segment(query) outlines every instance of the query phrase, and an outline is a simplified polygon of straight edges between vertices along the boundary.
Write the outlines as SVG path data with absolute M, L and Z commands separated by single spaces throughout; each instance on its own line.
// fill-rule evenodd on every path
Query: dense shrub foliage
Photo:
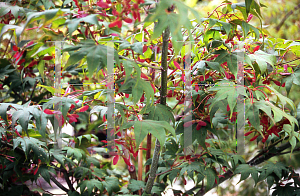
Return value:
M 0 10 L 1 22 L 0 97 L 0 181 L 1 195 L 53 195 L 44 189 L 39 180 L 54 184 L 70 196 L 81 195 L 160 195 L 168 189 L 176 195 L 202 195 L 240 173 L 240 182 L 252 177 L 255 184 L 245 195 L 254 194 L 266 180 L 268 186 L 263 189 L 273 188 L 273 195 L 298 195 L 300 183 L 296 165 L 275 161 L 274 157 L 283 157 L 287 153 L 291 158 L 299 149 L 298 106 L 287 96 L 294 93 L 300 84 L 299 55 L 300 42 L 270 37 L 262 27 L 250 24 L 253 17 L 262 23 L 261 9 L 268 9 L 257 1 L 247 0 L 243 3 L 224 2 L 208 13 L 206 18 L 200 18 L 198 12 L 178 0 L 162 0 L 158 1 L 144 0 L 67 0 L 63 1 L 26 0 L 2 2 Z M 176 190 L 173 185 L 179 182 L 183 187 L 188 181 L 193 181 L 194 187 L 188 190 Z M 75 134 L 67 134 L 62 131 L 72 129 Z M 31 182 L 40 188 L 32 189 Z M 64 178 L 64 184 L 57 178 Z

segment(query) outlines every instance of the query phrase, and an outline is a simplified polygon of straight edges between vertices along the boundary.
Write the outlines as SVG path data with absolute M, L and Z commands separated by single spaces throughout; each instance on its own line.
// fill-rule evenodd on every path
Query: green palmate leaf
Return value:
M 288 104 L 294 112 L 296 110 L 296 106 L 295 106 L 293 101 L 287 97 L 283 95 L 276 90 L 271 86 L 269 86 L 269 89 L 273 91 L 273 92 L 277 97 L 284 107 L 287 103 Z
M 256 130 L 260 131 L 260 126 L 259 109 L 260 109 L 258 104 L 256 103 L 258 102 L 251 103 L 251 102 L 247 100 L 245 106 L 245 119 L 248 119 L 251 124 Z
M 274 116 L 274 121 L 277 122 L 279 121 L 284 117 L 288 119 L 291 125 L 293 130 L 294 130 L 295 125 L 299 126 L 298 125 L 298 122 L 296 118 L 295 117 L 288 114 L 281 109 L 274 105 L 270 102 L 269 101 L 265 101 L 265 104 L 269 105 L 271 108 L 273 112 Z
M 149 114 L 148 119 L 152 120 L 163 121 L 170 122 L 171 120 L 174 124 L 175 123 L 174 114 L 173 116 L 172 109 L 170 107 L 160 104 L 155 104 L 157 105 L 152 105 L 149 107 L 145 107 L 141 110 L 141 114 L 147 113 Z
M 151 38 L 152 40 L 158 38 L 162 33 L 168 26 L 170 27 L 170 31 L 172 35 L 172 43 L 175 50 L 175 53 L 178 53 L 183 45 L 182 40 L 183 42 L 183 39 L 181 31 L 182 26 L 188 29 L 192 28 L 191 27 L 191 23 L 186 15 L 190 10 L 196 18 L 197 18 L 200 22 L 198 13 L 194 10 L 183 3 L 179 1 L 173 1 L 163 0 L 161 1 L 160 1 L 153 14 L 150 14 L 146 17 L 145 22 L 157 22 L 155 26 L 153 34 Z M 178 14 L 174 12 L 167 13 L 169 12 L 165 11 L 170 7 L 171 7 L 174 2 L 175 6 L 178 10 Z
M 174 136 L 176 135 L 175 132 L 174 128 L 168 123 L 164 121 L 142 120 L 144 121 L 138 121 L 134 122 L 134 129 L 136 144 L 137 148 L 146 136 L 149 132 L 150 133 L 159 140 L 159 141 L 162 147 L 164 145 L 166 137 L 166 130 L 167 130 L 173 134 Z
M 255 182 L 255 186 L 259 180 L 258 179 L 258 174 L 260 170 L 255 167 L 251 166 L 250 166 L 247 164 L 241 164 L 239 165 L 238 165 L 234 172 L 236 174 L 240 173 L 241 175 L 240 181 L 238 182 L 240 182 L 248 178 L 251 173 L 251 176 Z
M 75 101 L 71 98 L 67 97 L 54 97 L 49 100 L 51 101 L 49 101 L 43 105 L 43 110 L 53 108 L 59 111 L 61 111 L 64 118 L 65 120 L 67 115 L 67 114 L 72 104 L 75 106 L 76 105 Z
M 140 181 L 133 179 L 131 179 L 130 182 L 129 186 L 128 184 L 128 189 L 132 191 L 133 192 L 137 191 L 141 189 L 145 188 L 145 183 L 144 181 Z
M 45 138 L 46 136 L 46 128 L 48 119 L 46 118 L 46 114 L 38 109 L 36 108 L 34 108 L 31 112 L 31 113 L 34 117 L 36 122 L 36 126 L 38 130 L 41 135 L 41 136 Z
M 69 34 L 72 35 L 73 32 L 78 28 L 78 24 L 82 21 L 87 23 L 96 25 L 100 24 L 98 22 L 97 14 L 93 14 L 86 16 L 87 17 L 73 19 L 71 20 L 67 20 L 66 23 L 69 30 Z
M 2 68 L 2 63 L 0 63 L 1 64 L 0 71 L 0 80 L 4 80 L 5 78 L 9 76 L 9 74 L 13 72 L 14 71 L 16 70 L 14 69 L 12 69 L 11 64 L 10 66 L 9 61 L 8 63 L 7 61 L 8 65 Z
M 247 96 L 246 90 L 244 86 L 237 85 L 234 83 L 230 81 L 223 80 L 223 81 L 216 83 L 214 87 L 210 88 L 210 90 L 208 90 L 212 92 L 215 91 L 217 92 L 214 99 L 213 98 L 212 103 L 210 106 L 210 111 L 211 111 L 214 105 L 220 101 L 224 99 L 227 101 L 230 108 L 231 113 L 230 117 L 231 116 L 237 103 L 236 101 L 238 96 L 241 95 Z
M 140 78 L 140 74 L 141 72 L 139 70 L 139 76 L 132 78 L 134 77 L 131 77 L 124 82 L 125 83 L 121 85 L 120 83 L 124 81 L 124 79 L 122 79 L 116 82 L 120 87 L 119 90 L 119 92 L 127 93 L 128 94 L 132 94 L 134 103 L 136 103 L 139 101 L 145 91 L 146 101 L 147 106 L 150 102 L 150 99 L 153 103 L 154 97 L 154 91 L 149 81 L 146 81 Z
M 88 196 L 89 194 L 90 196 L 93 191 L 95 187 L 96 188 L 101 192 L 99 193 L 102 193 L 104 189 L 103 187 L 103 183 L 101 181 L 94 179 L 90 179 L 92 180 L 85 180 L 80 182 L 80 184 L 78 184 L 78 187 L 80 187 L 80 191 L 82 194 L 85 190 L 86 191 L 88 192 Z
M 276 63 L 276 56 L 272 55 L 273 54 L 268 54 L 260 50 L 259 50 L 252 54 L 248 55 L 252 61 L 256 61 L 260 70 L 261 74 L 263 74 L 267 69 L 267 65 L 269 64 L 274 67 Z
M 245 4 L 247 16 L 249 14 L 251 5 L 253 0 L 245 0 Z
M 219 181 L 218 180 L 219 178 L 217 176 L 215 172 L 212 168 L 206 168 L 205 172 L 207 180 L 207 184 L 206 189 L 207 191 L 211 189 L 215 183 L 215 180 Z
M 286 77 L 282 80 L 282 83 L 285 83 L 285 87 L 287 91 L 288 95 L 292 86 L 292 84 L 294 84 L 300 86 L 300 69 L 296 69 L 292 74 Z
M 185 172 L 189 173 L 191 172 L 195 172 L 193 171 L 198 172 L 204 174 L 205 172 L 205 167 L 204 163 L 198 162 L 192 162 L 190 165 L 189 163 L 187 167 L 183 167 L 180 171 L 180 174 L 178 175 L 182 176 Z
M 169 175 L 169 178 L 172 185 L 174 179 L 177 177 L 180 170 L 178 169 L 173 169 Z
M 205 123 L 208 124 L 204 127 L 201 127 L 200 130 L 197 130 L 197 123 L 195 123 L 190 127 L 184 127 L 184 123 L 191 121 L 191 117 L 187 118 L 186 117 L 185 121 L 182 121 L 177 125 L 176 130 L 176 134 L 182 134 L 180 139 L 180 143 L 185 145 L 186 146 L 192 145 L 192 144 L 195 140 L 205 149 L 207 149 L 207 147 L 205 143 L 205 140 L 207 135 L 207 131 L 212 131 L 212 130 L 209 123 Z
M 87 61 L 89 73 L 90 78 L 91 77 L 96 69 L 97 68 L 99 67 L 99 70 L 103 69 L 107 64 L 107 60 L 106 55 L 107 57 L 107 51 L 106 46 L 102 45 L 96 45 L 91 47 L 87 50 L 88 52 L 86 57 Z
M 8 123 L 7 122 L 7 110 L 10 105 L 9 103 L 1 103 L 0 106 L 0 116 L 4 122 Z
M 17 19 L 19 15 L 23 15 L 25 12 L 23 7 L 18 7 L 20 6 L 14 5 L 14 6 L 8 3 L 1 3 L 0 6 L 1 4 L 0 12 L 0 16 L 2 16 L 10 12 L 12 13 L 15 18 L 16 19 Z
M 53 175 L 49 173 L 51 172 L 55 174 L 55 170 L 54 172 L 53 169 L 51 169 L 45 165 L 41 165 L 38 170 L 37 175 L 41 175 L 45 180 L 45 181 L 49 183 L 49 185 L 51 185 L 50 182 L 50 175 Z
M 133 51 L 139 54 L 143 55 L 143 49 L 144 43 L 140 42 L 135 42 L 137 43 L 134 43 L 130 46 Z
M 271 174 L 274 172 L 278 177 L 280 179 L 282 178 L 282 174 L 284 171 L 288 171 L 287 167 L 282 163 L 280 162 L 274 163 L 270 162 L 266 162 L 268 163 L 261 168 L 261 173 L 259 177 L 258 181 L 261 181 L 265 179 Z
M 84 58 L 88 53 L 88 50 L 86 49 L 82 49 L 78 51 L 71 54 L 65 67 L 67 67 L 71 65 L 73 65 Z
M 30 137 L 22 137 L 24 138 L 19 137 L 14 139 L 13 140 L 13 149 L 14 149 L 20 145 L 25 153 L 26 156 L 28 156 L 31 150 L 32 150 L 35 155 L 37 159 L 39 159 L 43 162 L 48 162 L 49 158 L 47 153 L 44 148 L 47 148 L 46 143 L 43 142 L 37 139 Z
M 63 68 L 65 69 L 71 65 L 75 64 L 86 57 L 86 59 L 88 67 L 89 74 L 91 77 L 96 69 L 98 71 L 97 72 L 107 66 L 108 60 L 109 60 L 113 62 L 115 61 L 118 65 L 119 61 L 119 57 L 116 51 L 112 48 L 108 47 L 109 46 L 98 44 L 100 45 L 95 45 L 93 41 L 91 44 L 88 40 L 86 43 L 82 41 L 82 46 L 78 47 L 70 47 L 65 49 L 65 51 L 72 51 L 77 49 L 80 48 L 78 51 L 71 53 L 67 63 L 65 67 Z M 111 59 L 108 59 L 109 55 L 111 55 Z
M 237 63 L 237 58 L 238 58 L 236 54 L 232 53 L 230 53 L 226 50 L 219 50 L 213 53 L 215 54 L 219 54 L 217 58 L 214 61 L 219 63 L 220 64 L 227 62 L 227 65 L 229 69 L 236 78 L 237 76 L 237 68 L 238 70 Z
M 82 159 L 85 160 L 86 158 L 86 152 L 83 150 L 78 148 L 64 147 L 64 150 L 67 150 L 67 156 L 70 157 L 74 157 L 79 163 Z
M 258 29 L 251 25 L 243 21 L 242 20 L 241 26 L 243 29 L 244 35 L 244 39 L 246 39 L 248 32 L 251 30 L 254 32 L 256 40 L 257 39 L 259 39 L 260 34 Z
M 119 181 L 117 178 L 113 177 L 105 177 L 105 181 L 103 181 L 103 184 L 109 195 L 111 196 L 113 192 L 115 193 L 119 191 L 120 190 Z
M 44 19 L 44 24 L 42 25 L 47 25 L 51 23 L 56 19 L 61 16 L 63 16 L 63 14 L 71 11 L 68 9 L 49 9 L 51 10 L 47 10 L 40 12 L 31 12 L 27 13 L 27 20 L 24 27 L 25 27 L 30 23 L 34 21 Z
M 24 29 L 25 28 L 15 25 L 14 25 L 6 24 L 8 25 L 0 24 L 1 31 L 0 36 L 0 41 L 2 37 L 4 33 L 5 33 L 9 30 L 13 30 L 13 33 L 15 34 L 13 34 L 15 38 L 15 40 L 19 40 L 19 37 Z

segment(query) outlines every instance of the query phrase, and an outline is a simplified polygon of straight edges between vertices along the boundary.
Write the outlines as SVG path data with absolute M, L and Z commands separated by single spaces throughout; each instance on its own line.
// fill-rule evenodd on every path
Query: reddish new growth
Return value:
M 262 131 L 263 137 L 262 142 L 265 143 L 269 137 L 270 136 L 273 134 L 279 137 L 279 132 L 282 131 L 283 125 L 286 124 L 290 124 L 289 120 L 285 118 L 279 122 L 278 121 L 275 125 L 271 126 L 270 118 L 268 116 L 264 115 L 261 118 L 260 123 L 263 127 L 263 133 Z M 255 136 L 250 139 L 250 141 L 253 141 L 257 139 L 260 134 L 256 131 L 250 131 L 246 133 L 245 132 L 245 136 L 247 136 L 254 132 L 257 132 Z

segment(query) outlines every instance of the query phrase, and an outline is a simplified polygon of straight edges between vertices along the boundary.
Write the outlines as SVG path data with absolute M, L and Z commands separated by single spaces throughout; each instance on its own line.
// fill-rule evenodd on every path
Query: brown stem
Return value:
M 163 35 L 162 55 L 161 66 L 162 68 L 161 73 L 161 77 L 160 104 L 165 105 L 166 105 L 167 85 L 168 77 L 167 73 L 168 67 L 168 60 L 167 62 L 168 54 L 168 45 L 169 41 L 170 29 L 171 28 L 167 27 L 164 32 Z M 153 186 L 156 176 L 156 172 L 157 170 L 160 153 L 160 142 L 156 139 L 154 152 L 153 155 L 152 162 L 150 170 L 149 178 L 146 185 L 144 194 L 147 195 L 151 194 L 151 190 Z
M 148 160 L 151 156 L 151 144 L 152 136 L 153 135 L 149 134 L 147 136 L 147 147 L 146 156 L 146 160 Z M 145 170 L 145 174 L 146 174 L 148 173 L 150 169 L 150 165 L 146 165 Z M 148 180 L 148 174 L 145 178 L 145 182 L 149 181 Z
M 3 59 L 7 51 L 10 44 L 11 40 L 13 36 L 13 33 L 11 33 L 11 36 L 9 41 L 4 52 L 2 56 L 2 60 Z
M 281 21 L 276 27 L 276 30 L 279 31 L 281 27 L 282 27 L 284 23 L 290 15 L 292 15 L 296 10 L 300 8 L 300 4 L 298 4 L 295 8 L 287 13 Z
M 61 189 L 67 193 L 70 191 L 70 190 L 65 187 L 60 183 L 51 175 L 50 176 L 51 181 L 52 181 Z
M 35 83 L 36 84 L 34 84 L 32 92 L 30 97 L 29 100 L 32 100 L 32 98 L 34 94 L 38 81 L 37 79 Z

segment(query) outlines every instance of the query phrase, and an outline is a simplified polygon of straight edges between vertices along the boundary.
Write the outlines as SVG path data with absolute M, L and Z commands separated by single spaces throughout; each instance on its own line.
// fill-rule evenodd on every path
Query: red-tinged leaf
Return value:
M 16 129 L 15 130 L 15 134 L 16 132 L 17 136 L 22 137 Z
M 13 45 L 13 51 L 18 51 L 18 47 L 15 45 Z
M 270 135 L 264 135 L 264 138 L 262 140 L 263 143 L 265 143 L 269 136 Z
M 184 125 L 184 127 L 188 127 L 192 125 L 194 122 L 193 121 L 189 121 L 189 122 L 184 123 L 183 127 Z
M 42 59 L 45 60 L 49 60 L 53 59 L 53 56 L 46 56 Z
M 198 92 L 199 90 L 199 85 L 197 83 L 195 86 L 195 91 Z
M 273 81 L 277 86 L 281 86 L 281 83 L 278 81 L 273 80 Z
M 114 9 L 113 8 L 112 13 L 114 16 L 119 16 L 119 12 L 116 12 L 118 11 Z M 117 20 L 119 19 L 118 17 Z
M 74 122 L 77 122 L 77 118 L 79 118 L 79 115 L 77 114 L 71 114 L 67 116 L 69 118 L 69 122 L 70 124 Z
M 254 136 L 254 137 L 249 140 L 252 141 L 256 140 L 259 135 L 258 135 Z
M 202 126 L 203 127 L 206 126 L 206 123 L 202 121 L 199 121 L 196 127 L 196 130 L 200 130 Z
M 76 105 L 72 104 L 69 109 L 69 112 L 73 109 L 76 107 L 74 106 Z
M 115 155 L 117 156 L 114 156 L 113 161 L 113 165 L 116 165 L 117 164 L 119 159 L 119 155 Z
M 106 122 L 106 117 L 107 116 L 103 115 L 103 122 Z
M 33 174 L 36 175 L 37 172 L 39 168 L 37 165 L 36 169 L 35 169 Z
M 130 160 L 124 157 L 123 156 L 124 162 L 127 164 L 125 165 L 131 166 Z
M 149 46 L 145 45 L 143 47 L 143 53 L 147 51 L 148 47 Z
M 143 94 L 140 100 L 141 103 L 144 102 L 145 99 L 144 94 Z
M 117 132 L 117 136 L 121 137 L 121 132 L 119 132 L 121 131 Z
M 138 151 L 134 152 L 132 154 L 135 159 L 138 155 Z
M 149 79 L 147 75 L 142 72 L 141 73 L 141 78 L 148 80 Z
M 114 36 L 118 37 L 119 35 L 115 33 L 111 33 L 112 36 Z
M 244 136 L 247 136 L 251 134 L 252 133 L 254 132 L 252 131 L 250 131 L 246 133 L 245 132 Z
M 79 5 L 78 0 L 73 0 L 73 1 L 78 8 L 79 8 Z
M 63 116 L 61 114 L 55 113 L 54 114 L 55 117 L 58 121 L 58 123 L 60 127 L 64 124 L 65 120 Z
M 230 111 L 230 108 L 228 104 L 227 107 L 227 111 Z
M 151 83 L 151 85 L 155 94 L 156 91 L 156 89 L 154 85 L 154 84 Z
M 119 28 L 123 27 L 122 26 L 122 21 L 118 19 L 109 24 L 109 28 L 112 28 L 116 26 Z
M 34 61 L 31 62 L 28 66 L 28 67 L 32 67 L 38 63 L 38 62 L 34 60 Z
M 55 113 L 51 110 L 47 109 L 46 109 L 45 108 L 44 113 L 51 115 Z
M 173 61 L 176 68 L 180 70 L 181 68 L 179 64 L 175 61 Z
M 124 21 L 127 23 L 132 23 L 133 21 L 133 20 L 129 18 L 125 18 Z
M 249 22 L 253 17 L 252 13 L 251 15 L 250 13 L 246 21 Z
M 84 106 L 78 109 L 79 112 L 86 112 L 84 111 L 88 110 L 89 106 L 87 105 Z
M 125 97 L 128 98 L 129 98 L 129 94 L 126 94 L 125 92 Z
M 21 65 L 24 61 L 25 63 L 25 59 L 21 59 L 17 64 L 17 65 Z
M 109 5 L 105 2 L 104 2 L 101 0 L 97 2 L 97 5 L 102 8 L 106 8 L 105 9 L 109 8 Z
M 136 20 L 138 18 L 137 13 L 138 12 L 132 11 L 133 18 Z
M 259 50 L 260 46 L 256 46 L 253 50 L 253 53 Z
M 107 140 L 102 140 L 99 142 L 107 143 Z

